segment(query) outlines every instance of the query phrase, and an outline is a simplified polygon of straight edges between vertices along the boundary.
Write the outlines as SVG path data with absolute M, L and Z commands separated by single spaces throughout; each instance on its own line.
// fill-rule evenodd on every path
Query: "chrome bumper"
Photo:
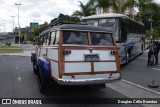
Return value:
M 121 76 L 119 75 L 111 77 L 110 76 L 106 76 L 106 78 L 98 78 L 84 79 L 86 78 L 82 79 L 75 79 L 77 78 L 73 79 L 66 79 L 68 78 L 64 79 L 58 79 L 57 82 L 58 84 L 63 85 L 90 85 L 99 84 L 103 84 L 113 82 L 119 81 L 121 78 Z

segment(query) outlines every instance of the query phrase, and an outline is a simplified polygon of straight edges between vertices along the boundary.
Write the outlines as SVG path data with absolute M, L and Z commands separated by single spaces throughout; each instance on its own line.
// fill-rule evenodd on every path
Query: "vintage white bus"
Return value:
M 111 13 L 107 13 L 109 14 L 102 14 L 94 15 L 82 18 L 82 23 L 86 23 L 89 25 L 101 27 L 106 28 L 104 29 L 109 30 L 113 32 L 114 32 L 114 37 L 116 41 L 117 45 L 119 49 L 120 63 L 122 64 L 126 63 L 126 65 L 129 61 L 131 59 L 142 53 L 143 53 L 145 44 L 144 42 L 145 40 L 144 30 L 144 26 L 143 24 L 136 21 L 132 19 L 125 15 L 121 14 Z
M 103 84 L 117 80 L 121 79 L 120 70 L 120 65 L 118 53 L 118 49 L 115 42 L 112 31 L 111 33 L 102 28 L 85 25 L 63 24 L 65 25 L 54 26 L 50 28 L 45 30 L 36 38 L 38 42 L 37 41 L 37 46 L 35 52 L 32 52 L 31 59 L 33 66 L 34 72 L 38 74 L 39 86 L 41 92 L 44 92 L 47 83 L 52 80 L 61 85 L 84 85 Z

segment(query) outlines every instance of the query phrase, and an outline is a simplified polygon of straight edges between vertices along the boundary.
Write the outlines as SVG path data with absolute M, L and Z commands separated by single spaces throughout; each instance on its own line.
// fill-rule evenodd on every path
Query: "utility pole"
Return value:
M 23 4 L 20 3 L 16 3 L 14 4 L 18 6 L 18 22 L 19 32 L 18 30 L 19 34 L 18 32 L 19 36 L 19 45 L 21 43 L 20 40 L 20 34 L 21 36 L 20 32 L 21 34 L 20 30 L 19 17 L 19 6 Z
M 14 20 L 15 16 L 11 16 L 13 19 L 13 35 L 12 33 L 13 38 L 13 42 L 15 42 L 14 31 Z

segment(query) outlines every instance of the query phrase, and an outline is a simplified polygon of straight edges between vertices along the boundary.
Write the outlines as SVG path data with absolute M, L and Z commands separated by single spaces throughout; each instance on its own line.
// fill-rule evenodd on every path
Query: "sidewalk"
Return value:
M 31 53 L 35 48 L 36 47 L 31 44 L 13 44 L 13 46 L 18 46 L 22 48 L 23 50 L 23 52 L 21 53 L 0 53 L 0 55 L 10 55 L 23 56 L 31 56 Z
M 31 52 L 33 51 L 24 51 L 21 53 L 0 53 L 0 55 L 10 55 L 23 56 L 31 56 Z

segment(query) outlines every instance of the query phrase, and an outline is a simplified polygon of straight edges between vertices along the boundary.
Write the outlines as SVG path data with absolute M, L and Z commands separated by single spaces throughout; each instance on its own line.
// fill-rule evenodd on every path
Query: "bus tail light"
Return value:
M 73 75 L 72 74 L 71 78 L 75 79 L 75 76 Z
M 68 55 L 71 54 L 71 50 L 64 50 L 63 54 L 64 52 L 64 55 Z
M 113 76 L 112 75 L 112 73 L 109 73 L 109 77 Z

